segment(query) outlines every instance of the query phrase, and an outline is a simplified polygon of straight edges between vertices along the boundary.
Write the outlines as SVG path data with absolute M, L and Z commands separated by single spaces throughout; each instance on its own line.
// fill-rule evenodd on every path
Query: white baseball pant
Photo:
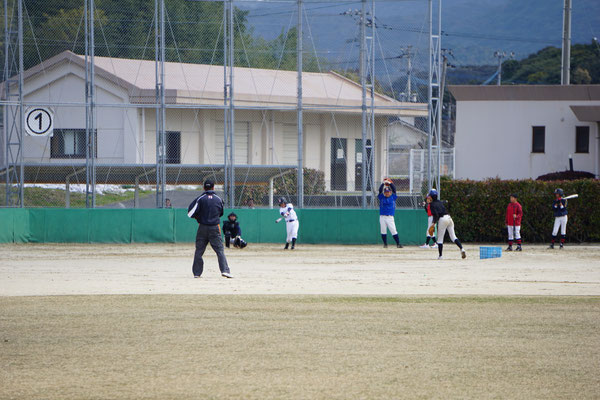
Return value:
M 433 223 L 433 216 L 428 216 L 428 222 L 426 230 L 426 237 L 433 237 L 429 235 L 429 228 Z M 434 235 L 435 237 L 435 234 Z
M 387 229 L 390 229 L 389 230 L 392 235 L 396 235 L 397 233 L 396 227 L 395 225 L 394 216 L 380 215 L 380 231 L 382 235 L 387 234 Z
M 438 220 L 438 227 L 437 225 L 438 230 L 437 243 L 439 244 L 443 244 L 444 238 L 446 231 L 447 231 L 449 235 L 452 242 L 454 242 L 457 238 L 455 234 L 454 227 L 454 223 L 452 219 L 449 215 L 445 215 Z
M 299 223 L 298 219 L 290 222 L 286 222 L 287 235 L 286 242 L 289 243 L 291 242 L 293 238 L 297 238 L 298 231 L 299 227 Z
M 511 241 L 515 239 L 517 240 L 521 239 L 520 231 L 521 227 L 522 226 L 508 226 L 507 224 L 508 232 L 508 240 L 512 240 Z
M 554 225 L 552 233 L 552 236 L 556 236 L 558 232 L 559 227 L 561 231 L 561 235 L 566 235 L 566 231 L 567 221 L 568 220 L 567 215 L 563 215 L 565 216 L 555 217 Z

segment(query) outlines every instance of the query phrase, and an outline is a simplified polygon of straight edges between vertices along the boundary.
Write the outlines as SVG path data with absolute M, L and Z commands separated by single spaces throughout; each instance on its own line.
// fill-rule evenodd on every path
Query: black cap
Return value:
M 237 215 L 233 212 L 231 212 L 228 216 L 228 220 L 231 216 L 232 218 L 232 216 L 237 218 Z
M 208 179 L 207 178 L 204 182 L 203 186 L 205 190 L 210 190 L 214 188 L 214 182 L 212 180 Z
M 278 204 L 284 203 L 285 204 L 287 203 L 286 199 L 284 197 L 280 197 L 278 200 Z
M 513 193 L 509 196 L 511 197 L 518 198 L 518 195 L 514 193 Z

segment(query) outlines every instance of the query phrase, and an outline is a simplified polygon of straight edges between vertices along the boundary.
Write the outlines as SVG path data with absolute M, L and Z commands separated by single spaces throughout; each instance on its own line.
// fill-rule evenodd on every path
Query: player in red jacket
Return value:
M 518 201 L 518 198 L 516 194 L 511 194 L 510 198 L 510 202 L 508 205 L 506 213 L 506 223 L 508 230 L 508 247 L 505 251 L 513 251 L 512 245 L 514 240 L 516 241 L 517 245 L 516 251 L 522 251 L 521 242 L 521 238 L 520 231 L 522 219 L 523 214 L 522 207 Z

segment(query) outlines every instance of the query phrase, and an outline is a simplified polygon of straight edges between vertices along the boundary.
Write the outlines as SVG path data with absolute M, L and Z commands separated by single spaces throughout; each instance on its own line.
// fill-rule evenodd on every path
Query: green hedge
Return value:
M 519 203 L 523 206 L 524 217 L 521 230 L 524 242 L 545 242 L 550 240 L 554 219 L 551 207 L 554 196 L 553 192 L 557 188 L 562 188 L 566 195 L 579 194 L 579 198 L 570 200 L 568 204 L 569 219 L 567 229 L 567 240 L 574 242 L 600 241 L 600 180 L 586 179 L 571 181 L 542 181 L 524 180 L 512 181 L 491 179 L 484 181 L 458 181 L 446 180 L 442 181 L 442 198 L 448 201 L 448 207 L 456 226 L 457 234 L 461 240 L 468 242 L 496 242 L 506 240 L 505 223 L 505 214 L 511 192 L 519 195 Z

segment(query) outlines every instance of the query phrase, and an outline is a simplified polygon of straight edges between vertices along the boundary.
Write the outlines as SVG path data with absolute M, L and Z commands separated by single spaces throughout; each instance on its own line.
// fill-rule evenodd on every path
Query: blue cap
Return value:
M 428 195 L 432 197 L 437 197 L 438 195 L 438 194 L 437 190 L 433 189 L 430 190 Z

